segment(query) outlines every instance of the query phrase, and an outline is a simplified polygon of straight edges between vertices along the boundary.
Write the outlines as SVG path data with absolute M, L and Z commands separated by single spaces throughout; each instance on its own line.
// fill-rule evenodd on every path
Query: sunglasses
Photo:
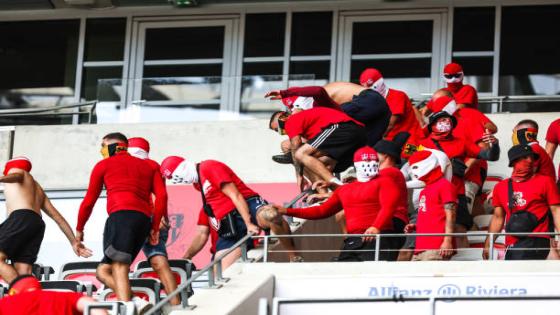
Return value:
M 462 75 L 462 73 L 457 73 L 455 74 L 444 74 L 444 77 L 447 79 L 460 78 Z

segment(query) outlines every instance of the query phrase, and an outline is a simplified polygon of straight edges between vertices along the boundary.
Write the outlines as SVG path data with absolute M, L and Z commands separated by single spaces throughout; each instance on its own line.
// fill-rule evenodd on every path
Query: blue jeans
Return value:
M 148 260 L 152 257 L 159 255 L 167 257 L 166 244 L 168 238 L 169 228 L 161 228 L 159 232 L 159 242 L 155 245 L 151 245 L 148 238 L 142 248 L 143 252 Z

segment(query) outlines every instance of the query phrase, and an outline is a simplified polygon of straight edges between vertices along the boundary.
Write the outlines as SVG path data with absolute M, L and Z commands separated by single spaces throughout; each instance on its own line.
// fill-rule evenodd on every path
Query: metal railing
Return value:
M 57 116 L 72 116 L 87 115 L 88 119 L 88 123 L 92 123 L 97 101 L 91 101 L 83 103 L 67 105 L 56 106 L 40 108 L 30 108 L 12 109 L 8 109 L 0 110 L 0 118 L 25 117 Z M 75 111 L 61 112 L 57 112 L 63 109 L 76 109 Z M 87 106 L 86 110 L 82 110 L 80 109 Z
M 478 100 L 479 104 L 493 104 L 497 106 L 491 110 L 494 113 L 498 113 L 503 112 L 504 104 L 511 104 L 520 103 L 535 102 L 539 103 L 556 102 L 560 103 L 560 95 L 513 95 L 509 96 L 480 96 Z M 414 105 L 418 107 L 422 107 L 426 102 L 430 100 L 430 96 L 425 98 L 415 98 L 411 100 Z

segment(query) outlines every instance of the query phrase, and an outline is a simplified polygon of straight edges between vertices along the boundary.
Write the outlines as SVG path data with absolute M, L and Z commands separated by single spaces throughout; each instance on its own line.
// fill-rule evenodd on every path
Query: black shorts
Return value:
M 106 222 L 104 230 L 103 241 L 104 256 L 101 262 L 108 264 L 114 261 L 130 264 L 136 257 L 143 246 L 151 230 L 151 218 L 138 211 L 126 210 L 122 210 L 110 214 Z
M 344 240 L 342 251 L 336 260 L 342 262 L 371 261 L 375 261 L 375 256 L 376 240 L 368 242 L 364 242 L 361 237 L 349 237 Z M 380 245 L 379 260 L 382 261 L 389 261 L 393 259 L 393 242 L 390 237 L 381 237 Z
M 402 237 L 391 237 L 392 243 L 393 241 L 393 246 L 392 246 L 395 251 L 390 255 L 391 257 L 390 261 L 396 261 L 398 257 L 399 250 L 404 247 L 406 240 L 407 236 L 403 235 Z M 398 234 L 404 234 L 404 229 L 406 225 L 404 221 L 399 218 L 393 217 L 392 221 L 393 223 L 393 231 L 391 231 L 391 233 Z
M 471 229 L 473 225 L 473 219 L 471 214 L 469 213 L 468 208 L 468 203 L 467 199 L 465 195 L 458 195 L 458 203 L 456 215 L 456 224 L 464 226 L 467 230 Z
M 544 260 L 548 257 L 550 249 L 550 238 L 532 237 L 527 237 L 519 240 L 513 245 L 509 246 L 506 252 L 505 260 Z
M 384 97 L 371 89 L 365 89 L 360 94 L 353 97 L 352 101 L 342 104 L 341 107 L 344 112 L 351 117 L 361 122 L 365 125 L 367 136 L 367 145 L 372 146 L 380 140 L 386 131 L 391 115 L 390 109 Z
M 366 141 L 364 128 L 352 122 L 343 122 L 345 123 L 334 124 L 327 127 L 322 132 L 312 139 L 307 142 L 309 145 L 318 150 L 325 153 L 338 162 L 334 172 L 341 172 L 353 165 L 353 155 L 356 150 L 361 147 L 364 146 Z
M 0 226 L 0 251 L 7 255 L 12 262 L 26 263 L 32 265 L 37 260 L 37 256 L 44 236 L 45 228 L 45 224 L 40 215 L 33 210 L 23 209 L 12 211 L 9 216 Z

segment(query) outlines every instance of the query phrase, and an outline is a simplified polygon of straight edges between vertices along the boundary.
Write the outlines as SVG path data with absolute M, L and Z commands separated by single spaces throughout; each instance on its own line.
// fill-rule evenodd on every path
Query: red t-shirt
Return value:
M 318 206 L 303 208 L 288 208 L 287 215 L 308 219 L 321 219 L 331 216 L 344 209 L 345 217 L 348 233 L 353 234 L 361 234 L 366 231 L 369 227 L 375 227 L 382 231 L 387 231 L 392 230 L 392 218 L 399 203 L 400 192 L 389 186 L 383 186 L 384 180 L 374 179 L 368 182 L 355 182 L 344 185 L 337 189 L 327 201 Z
M 159 170 L 147 160 L 143 160 L 132 156 L 125 152 L 123 152 L 102 160 L 96 164 L 91 174 L 88 190 L 80 207 L 76 230 L 83 231 L 84 227 L 103 188 L 107 189 L 107 212 L 110 214 L 117 211 L 126 210 L 132 210 L 141 212 L 152 219 L 152 229 L 158 230 L 161 218 L 167 206 L 167 194 L 165 184 Z M 155 207 L 152 206 L 152 193 L 155 194 Z
M 557 119 L 551 123 L 547 131 L 546 137 L 546 141 L 551 143 L 554 144 L 559 145 L 560 143 L 560 119 Z M 559 165 L 558 176 L 560 176 L 560 167 Z
M 388 140 L 392 140 L 396 134 L 405 131 L 410 133 L 410 139 L 406 142 L 415 144 L 415 139 L 422 133 L 420 125 L 416 117 L 412 107 L 412 104 L 407 94 L 399 90 L 389 89 L 386 98 L 387 103 L 391 111 L 392 115 L 399 115 L 400 119 L 388 133 L 385 138 Z
M 485 125 L 492 122 L 486 115 L 475 109 L 466 107 L 457 110 L 453 115 L 457 120 L 457 125 L 454 131 L 454 135 L 460 137 L 471 140 L 476 143 L 482 140 L 483 135 L 485 131 Z
M 394 167 L 391 167 L 380 170 L 379 175 L 379 179 L 384 181 L 383 185 L 384 185 L 384 190 L 388 188 L 385 187 L 391 187 L 391 191 L 398 193 L 398 203 L 394 213 L 394 217 L 402 220 L 405 224 L 409 224 L 408 211 L 408 194 L 406 186 L 406 181 L 404 176 L 398 168 Z
M 451 91 L 455 100 L 457 104 L 463 104 L 467 107 L 473 108 L 476 109 L 478 108 L 478 98 L 476 89 L 472 86 L 467 84 L 464 84 L 458 91 L 454 93 Z
M 218 238 L 219 237 L 217 231 L 213 228 L 210 225 L 209 219 L 203 209 L 201 209 L 198 218 L 197 225 L 205 226 L 209 227 L 211 240 L 211 247 L 210 252 L 215 255 L 216 250 L 216 246 Z
M 359 126 L 363 126 L 363 124 L 353 119 L 341 111 L 326 107 L 313 107 L 315 108 L 308 109 L 289 116 L 286 122 L 285 127 L 286 132 L 290 139 L 299 135 L 308 140 L 312 139 L 322 132 L 327 127 L 334 124 L 346 122 L 353 122 Z
M 245 199 L 259 195 L 249 188 L 245 184 L 228 166 L 221 162 L 213 160 L 206 160 L 199 163 L 199 180 L 202 185 L 207 204 L 211 206 L 217 220 L 221 220 L 225 215 L 236 208 L 231 199 L 222 192 L 221 189 L 224 184 L 230 183 L 234 183 L 237 188 Z M 195 189 L 200 191 L 200 187 L 198 184 L 194 184 Z
M 476 158 L 482 149 L 470 141 L 452 136 L 447 139 L 443 140 L 439 140 L 439 143 L 446 154 L 450 160 L 454 158 L 458 158 L 463 160 L 467 157 Z M 456 189 L 456 193 L 459 195 L 465 195 L 464 179 L 456 176 L 452 176 L 452 182 Z M 426 138 L 420 141 L 420 143 L 424 147 L 437 150 L 440 150 L 433 140 L 430 138 Z
M 457 195 L 454 186 L 443 177 L 433 183 L 428 185 L 420 192 L 419 199 L 418 213 L 416 225 L 416 233 L 445 233 L 445 227 L 446 217 L 444 205 L 449 203 L 453 203 L 457 204 Z M 436 250 L 440 248 L 445 236 L 416 236 L 416 244 L 415 253 L 419 253 L 428 250 Z
M 550 205 L 560 205 L 560 195 L 556 186 L 551 177 L 537 174 L 529 180 L 522 182 L 517 182 L 513 181 L 514 205 L 513 211 L 525 210 L 535 214 L 539 220 L 548 213 Z M 509 207 L 508 182 L 509 179 L 505 179 L 494 186 L 492 204 L 495 207 L 500 207 L 504 209 L 506 213 L 506 221 L 507 223 L 512 213 Z M 544 222 L 538 225 L 533 232 L 548 232 L 549 222 L 548 216 Z M 506 245 L 511 245 L 517 242 L 518 238 L 511 236 L 506 236 Z M 547 235 L 535 235 L 535 237 L 541 237 L 550 238 Z
M 553 162 L 550 157 L 546 152 L 546 150 L 539 145 L 538 142 L 532 142 L 528 144 L 530 145 L 534 153 L 538 154 L 539 158 L 536 161 L 537 173 L 543 175 L 552 177 L 556 182 L 556 177 L 555 168 Z
M 146 160 L 156 172 L 161 174 L 160 171 L 160 164 L 156 161 L 150 159 L 146 159 Z M 168 211 L 167 204 L 166 202 L 164 209 L 163 208 L 162 218 L 165 218 L 168 222 Z M 165 180 L 163 176 L 161 176 L 162 182 L 164 185 L 165 188 Z M 153 208 L 154 206 L 153 201 L 151 200 L 152 201 L 151 204 Z
M 84 295 L 80 293 L 48 291 L 38 290 L 39 291 L 26 292 L 11 296 L 6 296 L 0 300 L 0 314 L 5 315 L 78 315 L 83 313 L 77 310 L 77 306 L 78 300 Z

